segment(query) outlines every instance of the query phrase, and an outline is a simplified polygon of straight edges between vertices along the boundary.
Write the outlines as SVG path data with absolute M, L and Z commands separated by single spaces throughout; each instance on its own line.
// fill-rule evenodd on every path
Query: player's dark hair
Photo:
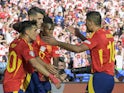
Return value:
M 36 27 L 36 21 L 22 21 L 24 22 L 20 22 L 13 24 L 13 29 L 19 32 L 20 33 L 24 34 L 25 32 L 25 30 L 29 29 L 33 26 L 35 25 Z
M 85 15 L 87 16 L 87 20 L 88 20 L 92 21 L 96 24 L 94 25 L 101 26 L 102 19 L 100 13 L 96 11 L 90 11 Z
M 64 62 L 65 57 L 64 59 L 64 57 L 59 57 L 59 61 L 61 62 Z
M 45 10 L 41 9 L 37 7 L 31 7 L 33 8 L 29 9 L 28 13 L 29 17 L 31 15 L 37 15 L 35 14 L 40 13 L 44 15 L 45 15 Z
M 48 23 L 53 24 L 53 20 L 48 16 L 44 16 L 43 21 L 44 23 Z
M 60 76 L 61 74 L 65 74 L 66 73 L 64 69 L 62 69 L 60 70 L 59 71 Z
M 44 16 L 43 20 L 43 24 L 45 28 L 46 26 L 48 29 L 50 24 L 53 29 L 55 25 L 54 24 L 52 19 L 48 16 Z

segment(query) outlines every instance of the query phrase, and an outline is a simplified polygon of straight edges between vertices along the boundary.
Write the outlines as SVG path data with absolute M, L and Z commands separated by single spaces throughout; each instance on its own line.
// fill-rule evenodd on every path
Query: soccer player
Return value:
M 54 24 L 51 18 L 47 16 L 45 18 L 44 16 L 44 21 L 42 27 L 43 32 L 42 30 L 39 35 L 37 37 L 34 43 L 35 48 L 38 48 L 34 50 L 38 50 L 39 57 L 47 64 L 51 64 L 51 58 L 53 61 L 53 65 L 57 66 L 56 67 L 58 66 L 59 56 L 59 50 L 57 46 L 52 46 L 47 43 L 46 43 L 42 40 L 42 36 L 49 36 L 53 35 L 54 25 Z M 37 82 L 37 87 L 38 85 L 40 89 L 40 93 L 47 93 L 51 91 L 51 84 L 49 80 L 49 78 L 47 78 L 42 74 L 38 73 L 39 79 L 40 77 L 40 81 L 39 85 Z M 35 76 L 34 80 L 36 78 Z
M 57 68 L 58 62 L 58 57 L 59 55 L 57 54 L 58 48 L 55 46 L 53 46 L 49 45 L 42 41 L 41 37 L 39 36 L 43 34 L 45 35 L 49 35 L 50 33 L 50 31 L 46 32 L 48 31 L 43 31 L 46 29 L 43 29 L 43 22 L 48 23 L 50 23 L 48 27 L 45 28 L 49 28 L 53 30 L 54 28 L 53 23 L 51 19 L 45 15 L 45 11 L 37 7 L 32 7 L 28 12 L 29 20 L 33 20 L 37 21 L 37 26 L 39 30 L 38 29 L 39 33 L 39 34 L 36 39 L 33 45 L 36 51 L 37 50 L 39 52 L 39 54 L 38 52 L 40 58 L 47 64 L 49 64 L 50 68 L 50 70 L 48 67 L 49 72 L 53 74 L 55 74 L 57 73 L 53 73 L 56 71 L 55 70 L 54 68 L 54 72 L 51 70 L 56 66 Z M 31 80 L 26 92 L 27 93 L 28 93 L 28 91 L 32 92 L 33 93 L 46 93 L 51 90 L 51 85 L 48 78 L 47 79 L 43 77 L 45 76 L 42 75 L 37 73 L 37 72 L 36 70 L 33 74 L 32 72 L 31 79 Z M 53 58 L 53 65 L 50 65 L 51 58 Z M 53 66 L 54 64 L 55 66 Z M 42 76 L 42 80 L 41 78 Z
M 50 78 L 50 79 L 56 86 L 58 88 L 60 87 L 60 83 L 58 79 L 53 75 L 49 73 L 49 71 L 47 69 L 47 65 L 45 65 L 43 61 L 37 57 L 38 55 L 34 50 L 32 46 L 32 43 L 35 39 L 36 41 L 37 31 L 36 33 L 37 29 L 36 22 L 34 21 L 25 21 L 23 22 L 15 23 L 13 26 L 14 29 L 20 33 L 20 37 L 17 39 L 16 39 L 10 44 L 9 51 L 8 61 L 7 68 L 4 74 L 4 78 L 3 83 L 4 93 L 25 93 L 25 88 L 24 83 L 27 73 L 33 73 L 35 69 L 36 70 L 41 73 L 45 75 L 45 76 Z
M 46 15 L 44 10 L 37 7 L 32 7 L 32 8 L 28 10 L 28 17 L 30 21 L 35 20 L 37 23 L 37 28 L 40 29 L 42 25 L 44 16 Z
M 106 30 L 101 27 L 102 18 L 101 17 L 100 13 L 96 11 L 89 11 L 86 15 L 86 23 L 87 31 L 92 33 L 91 35 L 87 40 L 83 38 L 84 40 L 82 44 L 77 46 L 78 45 L 74 45 L 58 41 L 53 37 L 44 37 L 44 41 L 52 45 L 56 45 L 61 47 L 62 48 L 66 49 L 70 51 L 77 52 L 77 53 L 82 52 L 88 50 L 90 50 L 92 61 L 92 69 L 93 77 L 89 80 L 88 91 L 90 93 L 112 93 L 112 92 L 114 85 L 114 68 L 115 54 L 114 41 L 113 37 L 110 32 L 109 30 Z M 73 34 L 73 32 L 76 33 L 76 31 L 71 31 Z

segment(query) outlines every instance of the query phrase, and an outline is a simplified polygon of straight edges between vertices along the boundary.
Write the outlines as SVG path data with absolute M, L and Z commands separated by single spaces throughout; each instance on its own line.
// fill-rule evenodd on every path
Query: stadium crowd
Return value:
M 14 40 L 12 39 L 18 38 L 19 34 L 13 29 L 12 28 L 13 23 L 20 21 L 23 21 L 28 19 L 27 11 L 33 6 L 36 6 L 40 8 L 45 10 L 46 14 L 53 19 L 53 20 L 56 25 L 54 30 L 53 35 L 57 40 L 62 41 L 73 44 L 80 44 L 81 40 L 75 36 L 74 36 L 67 31 L 66 27 L 71 26 L 71 25 L 78 28 L 83 35 L 87 37 L 91 34 L 90 33 L 86 33 L 86 26 L 85 24 L 86 12 L 90 10 L 95 10 L 100 12 L 104 21 L 102 22 L 103 28 L 108 29 L 110 29 L 112 34 L 113 34 L 115 40 L 116 56 L 116 70 L 118 70 L 118 73 L 117 78 L 121 77 L 119 76 L 124 76 L 124 25 L 124 1 L 122 0 L 44 0 L 0 0 L 0 66 L 1 72 L 2 74 L 5 67 L 6 67 L 7 61 L 8 50 L 9 44 Z M 80 53 L 76 53 L 65 50 L 60 48 L 59 53 L 60 51 L 60 61 L 58 65 L 60 69 L 65 69 L 65 71 L 68 75 L 72 76 L 70 71 L 67 69 L 78 68 L 88 66 L 90 65 L 92 61 L 90 58 L 90 53 L 91 52 L 87 51 Z M 88 81 L 87 77 L 91 76 L 88 74 L 84 75 L 83 73 L 84 80 Z M 77 82 L 80 80 L 74 80 Z

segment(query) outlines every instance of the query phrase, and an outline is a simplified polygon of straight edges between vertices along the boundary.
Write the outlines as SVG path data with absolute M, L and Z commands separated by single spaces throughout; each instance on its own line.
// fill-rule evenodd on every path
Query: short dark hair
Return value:
M 28 21 L 18 22 L 14 24 L 13 25 L 13 29 L 19 32 L 20 33 L 24 34 L 25 30 L 31 28 L 34 24 L 36 27 L 36 21 L 32 20 L 34 21 Z
M 48 16 L 44 16 L 43 21 L 43 26 L 49 29 L 53 30 L 55 26 L 55 25 L 52 19 Z M 50 27 L 49 28 L 49 26 L 50 26 Z
M 41 9 L 37 7 L 32 7 L 32 8 L 28 10 L 28 14 L 29 16 L 32 15 L 37 15 L 35 14 L 40 13 L 44 15 L 45 15 L 45 10 L 43 9 Z
M 96 11 L 90 11 L 85 15 L 87 16 L 87 20 L 88 20 L 92 21 L 96 24 L 94 25 L 101 26 L 102 19 L 100 13 Z
M 53 24 L 53 20 L 48 16 L 46 16 L 48 15 L 44 16 L 43 21 L 44 23 L 48 23 Z
M 64 62 L 65 57 L 64 59 L 64 57 L 59 57 L 59 61 L 61 62 Z

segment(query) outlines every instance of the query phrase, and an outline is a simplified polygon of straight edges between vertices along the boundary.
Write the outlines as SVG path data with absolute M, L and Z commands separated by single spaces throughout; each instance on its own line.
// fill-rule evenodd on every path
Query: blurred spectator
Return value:
M 62 12 L 57 12 L 59 13 L 55 16 L 54 20 L 55 24 L 58 24 L 62 26 L 63 28 L 64 24 L 64 19 L 62 15 Z
M 60 70 L 67 68 L 66 67 L 64 60 L 64 57 L 60 57 L 59 59 L 58 68 Z
M 115 74 L 116 78 L 120 81 L 118 82 L 124 82 L 124 71 L 123 69 L 120 73 L 119 71 L 115 69 Z M 114 81 L 117 82 L 119 81 Z
M 23 21 L 28 19 L 28 17 L 27 12 L 25 8 L 24 7 L 21 11 L 20 15 L 19 16 L 19 21 Z
M 73 77 L 68 74 L 70 73 L 66 73 L 65 68 L 66 70 L 66 66 L 64 61 L 64 57 L 60 57 L 59 60 L 58 66 L 59 72 L 61 79 L 62 82 L 66 82 L 73 81 Z

